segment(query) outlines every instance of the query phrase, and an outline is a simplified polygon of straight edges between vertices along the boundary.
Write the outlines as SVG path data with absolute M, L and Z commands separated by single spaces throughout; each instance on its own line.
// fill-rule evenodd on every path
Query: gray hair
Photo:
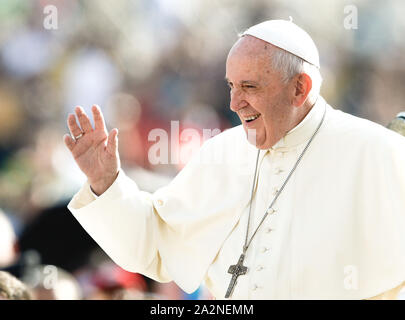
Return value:
M 309 94 L 309 98 L 314 98 L 319 95 L 320 89 L 322 82 L 322 77 L 320 73 L 319 68 L 311 64 L 299 57 L 285 50 L 275 47 L 273 48 L 275 49 L 271 51 L 271 64 L 273 68 L 281 74 L 283 83 L 285 84 L 289 81 L 296 75 L 300 73 L 305 73 L 309 75 L 312 81 L 312 88 Z

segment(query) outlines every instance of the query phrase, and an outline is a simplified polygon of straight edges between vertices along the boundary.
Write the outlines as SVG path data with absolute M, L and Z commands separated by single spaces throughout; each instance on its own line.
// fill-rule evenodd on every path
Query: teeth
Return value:
M 245 121 L 251 121 L 257 119 L 260 115 L 261 114 L 257 114 L 257 115 L 245 118 Z

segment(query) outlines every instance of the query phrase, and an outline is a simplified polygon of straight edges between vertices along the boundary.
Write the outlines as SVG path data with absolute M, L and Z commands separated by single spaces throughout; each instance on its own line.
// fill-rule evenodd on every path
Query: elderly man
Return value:
M 118 152 L 117 128 L 107 134 L 102 114 L 97 105 L 92 108 L 95 124 L 94 130 L 87 116 L 79 106 L 76 110 L 79 126 L 73 114 L 68 116 L 68 125 L 74 139 L 66 135 L 65 142 L 88 181 L 70 202 L 69 208 L 80 223 L 117 264 L 130 271 L 141 273 L 158 281 L 167 282 L 173 280 L 187 292 L 193 292 L 203 281 L 215 298 L 252 299 L 344 299 L 395 298 L 405 277 L 405 138 L 381 126 L 334 109 L 319 95 L 321 81 L 318 52 L 310 36 L 291 21 L 271 20 L 252 27 L 245 32 L 230 50 L 226 64 L 226 75 L 231 97 L 230 107 L 240 118 L 242 125 L 228 130 L 205 142 L 200 150 L 170 184 L 152 194 L 141 191 L 121 170 Z

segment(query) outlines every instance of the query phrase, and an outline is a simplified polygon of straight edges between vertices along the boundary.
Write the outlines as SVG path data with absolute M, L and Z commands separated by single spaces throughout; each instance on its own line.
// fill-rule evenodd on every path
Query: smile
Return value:
M 247 117 L 244 119 L 246 123 L 247 122 L 251 122 L 255 120 L 260 117 L 261 114 L 258 114 L 253 116 Z

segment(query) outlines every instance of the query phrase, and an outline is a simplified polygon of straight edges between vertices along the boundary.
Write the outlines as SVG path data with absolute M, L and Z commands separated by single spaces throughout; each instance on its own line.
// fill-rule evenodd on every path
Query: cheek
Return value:
M 280 121 L 286 114 L 287 106 L 285 98 L 282 92 L 278 91 L 277 94 L 268 94 L 266 98 L 262 100 L 261 105 L 261 111 L 264 116 L 265 121 L 269 123 L 276 123 Z
M 263 115 L 267 115 L 271 110 L 271 106 L 278 98 L 276 92 L 276 88 L 270 87 L 271 88 L 267 88 L 256 95 L 252 97 L 252 103 L 256 110 L 262 114 Z
M 255 96 L 249 99 L 249 104 L 258 112 L 262 114 L 262 115 L 266 113 L 267 109 L 268 100 L 264 97 L 260 96 Z

